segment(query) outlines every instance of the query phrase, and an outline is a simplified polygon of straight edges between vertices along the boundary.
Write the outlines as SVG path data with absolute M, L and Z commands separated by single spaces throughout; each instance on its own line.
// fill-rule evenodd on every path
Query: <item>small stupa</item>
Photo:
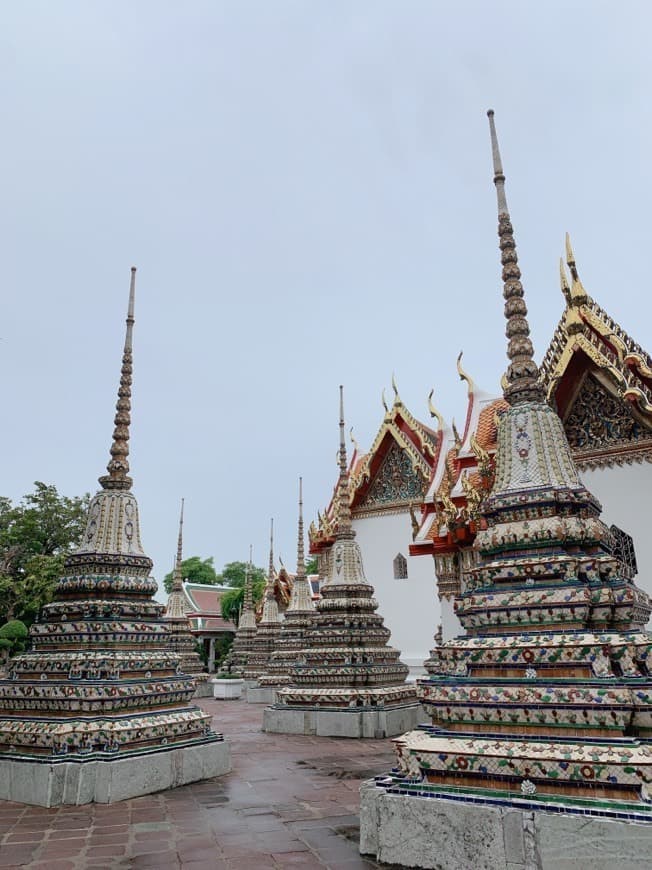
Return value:
M 101 489 L 91 501 L 82 543 L 65 561 L 65 573 L 57 583 L 53 602 L 42 609 L 39 622 L 30 628 L 32 650 L 11 660 L 8 680 L 0 681 L 0 799 L 50 806 L 116 801 L 226 773 L 230 768 L 229 748 L 222 736 L 211 731 L 211 715 L 189 703 L 195 691 L 194 679 L 180 669 L 179 656 L 168 648 L 169 627 L 163 618 L 164 606 L 153 599 L 158 586 L 150 574 L 152 562 L 141 546 L 138 505 L 132 491 L 128 460 L 132 373 L 132 340 L 134 320 L 135 272 L 132 268 L 126 332 L 108 473 L 100 478 Z
M 275 593 L 275 577 L 273 539 L 273 518 L 270 524 L 270 547 L 268 572 L 263 600 L 263 609 L 245 671 L 246 680 L 255 680 L 257 684 L 247 688 L 247 701 L 251 703 L 267 703 L 273 699 L 268 688 L 260 688 L 260 678 L 266 671 L 277 644 L 281 629 L 281 619 Z
M 196 681 L 195 697 L 202 697 L 212 694 L 208 682 L 210 675 L 205 671 L 204 666 L 196 649 L 197 641 L 191 630 L 190 622 L 187 616 L 186 599 L 183 590 L 182 559 L 183 543 L 184 501 L 182 498 L 179 526 L 177 551 L 173 576 L 173 584 L 168 599 L 165 612 L 165 619 L 170 631 L 168 644 L 171 650 L 179 654 L 181 670 L 185 673 L 192 674 Z
M 304 645 L 292 670 L 292 685 L 278 689 L 276 703 L 265 711 L 264 730 L 286 733 L 309 733 L 324 736 L 378 737 L 400 733 L 406 722 L 416 726 L 419 709 L 414 686 L 404 683 L 409 669 L 399 659 L 400 652 L 388 645 L 390 634 L 377 610 L 373 587 L 365 577 L 360 548 L 355 541 L 349 499 L 349 478 L 344 431 L 343 391 L 340 386 L 340 431 L 337 529 L 328 576 L 322 588 L 313 624 L 304 634 Z
M 297 557 L 297 569 L 292 589 L 290 601 L 280 628 L 275 650 L 272 654 L 264 674 L 259 677 L 260 688 L 268 690 L 270 703 L 275 700 L 276 688 L 292 684 L 291 671 L 296 662 L 297 656 L 304 647 L 304 634 L 312 624 L 315 613 L 315 608 L 306 571 L 304 541 L 302 483 L 301 477 L 299 483 L 299 507 Z
M 257 631 L 255 612 L 253 604 L 251 571 L 252 567 L 252 549 L 250 545 L 249 560 L 246 567 L 243 605 L 237 630 L 231 647 L 220 669 L 220 675 L 225 673 L 246 678 L 246 671 L 250 657 L 254 648 L 254 642 Z M 255 680 L 251 680 L 251 685 L 255 684 Z
M 464 868 L 486 861 L 491 868 L 574 866 L 603 870 L 617 866 L 648 866 L 652 838 L 652 784 L 652 635 L 642 630 L 651 612 L 650 602 L 610 550 L 610 531 L 600 518 L 601 506 L 579 478 L 560 418 L 547 403 L 534 357 L 493 115 L 489 112 L 496 189 L 509 366 L 502 383 L 508 407 L 500 419 L 494 487 L 480 509 L 480 528 L 474 545 L 480 557 L 456 603 L 458 617 L 468 634 L 442 643 L 434 652 L 430 676 L 419 683 L 418 695 L 434 723 L 396 739 L 398 770 L 363 789 L 361 849 L 388 863 L 400 860 L 410 866 Z M 396 828 L 404 830 L 402 850 L 396 848 Z

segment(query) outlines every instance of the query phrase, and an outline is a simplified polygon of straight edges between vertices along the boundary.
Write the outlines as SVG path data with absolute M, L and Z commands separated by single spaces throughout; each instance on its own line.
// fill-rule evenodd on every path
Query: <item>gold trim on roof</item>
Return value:
M 457 369 L 460 379 L 467 382 L 467 389 L 469 398 L 473 395 L 475 387 L 474 382 L 468 374 L 462 367 L 461 362 L 463 355 L 463 351 L 460 351 L 459 356 L 458 354 L 456 365 Z

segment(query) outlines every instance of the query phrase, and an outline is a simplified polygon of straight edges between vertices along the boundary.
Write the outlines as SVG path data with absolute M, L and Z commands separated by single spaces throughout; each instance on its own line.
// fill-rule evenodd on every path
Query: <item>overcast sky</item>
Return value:
M 403 399 L 416 416 L 428 421 L 426 398 L 431 386 L 444 417 L 463 420 L 466 388 L 455 375 L 455 356 L 463 349 L 466 370 L 488 391 L 497 391 L 505 360 L 496 213 L 486 109 L 494 107 L 536 351 L 540 360 L 563 308 L 557 272 L 565 231 L 570 230 L 584 287 L 644 347 L 652 349 L 649 261 L 652 164 L 650 6 L 647 2 L 417 2 L 413 0 L 246 0 L 5 2 L 0 5 L 1 196 L 3 307 L 0 328 L 4 411 L 1 494 L 17 499 L 39 478 L 69 495 L 92 491 L 108 460 L 131 264 L 138 266 L 131 466 L 141 510 L 142 539 L 159 579 L 169 570 L 175 548 L 179 498 L 186 497 L 185 552 L 223 562 L 245 558 L 251 541 L 256 563 L 266 565 L 269 516 L 276 519 L 277 546 L 287 566 L 295 565 L 297 476 L 304 475 L 307 521 L 328 501 L 336 470 L 338 383 L 344 383 L 347 420 L 362 448 L 368 448 L 382 420 L 381 391 L 395 374 Z

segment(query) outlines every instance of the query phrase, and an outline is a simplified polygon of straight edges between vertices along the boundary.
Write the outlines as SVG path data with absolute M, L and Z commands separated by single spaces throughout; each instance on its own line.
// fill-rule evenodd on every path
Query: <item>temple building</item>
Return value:
M 440 610 L 433 579 L 432 564 L 410 556 L 409 548 L 416 511 L 423 501 L 445 439 L 445 431 L 434 431 L 416 419 L 402 402 L 393 377 L 394 402 L 389 408 L 383 394 L 384 418 L 368 454 L 360 454 L 356 445 L 349 468 L 350 484 L 349 494 L 352 523 L 365 566 L 374 580 L 375 594 L 394 642 L 402 651 L 402 659 L 413 674 L 423 673 L 423 663 L 432 640 L 432 625 L 440 622 Z M 310 524 L 310 553 L 318 557 L 321 573 L 327 573 L 329 556 L 335 539 L 338 489 L 336 484 L 332 500 L 319 519 L 319 525 Z
M 273 652 L 264 673 L 259 678 L 260 692 L 267 691 L 268 704 L 274 702 L 276 697 L 276 688 L 292 684 L 292 670 L 299 654 L 304 647 L 304 635 L 312 625 L 315 613 L 312 590 L 306 572 L 304 552 L 304 530 L 302 488 L 302 478 L 299 479 L 299 506 L 297 556 L 297 570 L 293 581 L 290 601 L 280 628 L 280 633 Z
M 209 673 L 213 673 L 216 669 L 216 658 L 221 647 L 227 639 L 233 638 L 236 631 L 236 624 L 222 617 L 221 601 L 224 593 L 230 591 L 233 587 L 215 584 L 204 584 L 187 581 L 183 581 L 183 590 L 185 601 L 185 610 L 193 633 L 197 640 L 203 647 Z
M 416 725 L 419 712 L 414 687 L 405 683 L 409 668 L 399 660 L 399 652 L 388 645 L 390 634 L 377 610 L 373 586 L 366 580 L 360 551 L 352 524 L 349 490 L 349 471 L 345 446 L 342 389 L 340 387 L 340 423 L 339 474 L 335 539 L 330 551 L 328 569 L 312 624 L 303 634 L 304 645 L 292 669 L 292 684 L 278 689 L 276 703 L 264 711 L 264 730 L 282 733 L 316 734 L 322 736 L 378 737 L 400 733 L 405 724 Z
M 617 553 L 633 573 L 639 572 L 639 586 L 652 597 L 652 547 L 648 546 L 649 524 L 648 519 L 649 493 L 652 486 L 652 359 L 587 293 L 580 280 L 573 251 L 567 235 L 566 257 L 571 280 L 560 262 L 561 286 L 566 306 L 541 365 L 541 377 L 548 399 L 559 413 L 575 462 L 587 487 L 603 504 L 603 518 L 611 528 Z M 638 544 L 635 554 L 633 542 Z
M 208 682 L 209 676 L 196 649 L 198 641 L 191 631 L 191 625 L 187 615 L 187 601 L 183 592 L 182 569 L 183 529 L 183 511 L 184 507 L 182 499 L 179 527 L 177 552 L 173 574 L 173 583 L 166 607 L 165 614 L 165 619 L 170 631 L 168 645 L 172 651 L 179 654 L 181 671 L 185 673 L 192 674 L 196 682 L 195 697 L 202 697 L 212 695 L 211 688 Z
M 128 472 L 135 285 L 135 272 L 132 268 L 126 332 L 108 473 L 100 478 L 101 489 L 91 501 L 82 543 L 65 561 L 65 573 L 57 582 L 53 602 L 42 609 L 39 621 L 30 628 L 32 650 L 11 660 L 9 678 L 0 682 L 0 798 L 45 806 L 110 802 L 149 793 L 226 773 L 230 768 L 230 749 L 222 736 L 211 731 L 211 715 L 190 703 L 196 687 L 193 677 L 180 669 L 180 656 L 169 649 L 169 628 L 163 617 L 164 606 L 153 600 L 158 585 L 150 575 L 152 562 L 142 549 L 138 507 Z
M 644 509 L 652 481 L 652 407 L 649 403 L 652 367 L 649 356 L 588 296 L 579 279 L 574 254 L 567 237 L 566 258 L 571 280 L 561 262 L 561 285 L 567 306 L 540 367 L 540 378 L 549 402 L 559 412 L 574 460 L 584 482 L 603 504 L 603 519 L 610 527 L 610 546 L 632 578 L 639 572 L 639 586 L 652 596 L 652 549 L 646 545 L 646 514 Z M 477 530 L 477 507 L 492 487 L 495 459 L 497 422 L 507 406 L 503 398 L 485 397 L 479 415 L 469 408 L 467 432 L 463 439 L 453 438 L 433 472 L 431 483 L 421 508 L 421 516 L 410 554 L 433 556 L 437 586 L 442 605 L 443 639 L 454 637 L 461 628 L 453 610 L 453 599 L 463 590 L 465 575 L 475 562 L 473 543 Z M 635 553 L 634 540 L 641 542 Z M 470 398 L 476 388 L 470 386 Z
M 493 115 L 489 113 L 496 191 L 509 364 L 502 386 L 507 407 L 500 416 L 493 486 L 477 509 L 476 557 L 457 602 L 457 615 L 467 633 L 442 643 L 435 651 L 437 664 L 417 692 L 433 723 L 396 740 L 398 769 L 363 789 L 361 849 L 385 861 L 423 867 L 465 868 L 477 865 L 478 855 L 491 868 L 553 867 L 560 858 L 600 870 L 626 863 L 644 867 L 652 840 L 652 683 L 652 636 L 641 629 L 652 611 L 649 597 L 633 583 L 630 571 L 612 548 L 612 532 L 600 518 L 601 506 L 581 481 L 560 417 L 550 406 L 534 357 Z M 596 842 L 610 843 L 606 854 Z M 647 827 L 632 831 L 632 821 Z
M 268 703 L 273 700 L 273 695 L 268 688 L 260 687 L 259 678 L 266 673 L 271 659 L 276 648 L 281 629 L 281 619 L 276 598 L 275 587 L 276 572 L 274 566 L 273 533 L 273 519 L 271 522 L 269 563 L 267 579 L 263 596 L 263 607 L 261 616 L 244 673 L 246 679 L 256 681 L 255 685 L 247 686 L 247 701 L 251 703 Z
M 256 680 L 247 677 L 246 673 L 250 658 L 254 652 L 257 629 L 252 592 L 252 579 L 251 575 L 252 555 L 250 546 L 250 553 L 245 576 L 244 597 L 241 615 L 232 646 L 220 669 L 220 673 L 227 673 L 237 675 L 249 680 L 251 684 L 255 684 Z

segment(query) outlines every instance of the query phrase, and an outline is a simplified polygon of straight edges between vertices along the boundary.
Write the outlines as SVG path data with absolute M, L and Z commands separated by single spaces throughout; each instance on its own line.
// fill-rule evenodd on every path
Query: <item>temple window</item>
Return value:
M 637 573 L 637 563 L 633 540 L 631 536 L 615 525 L 611 525 L 609 530 L 610 534 L 607 540 L 605 541 L 607 548 L 620 563 L 622 572 L 628 579 L 632 579 Z
M 394 557 L 393 563 L 394 579 L 407 579 L 408 575 L 406 557 L 399 552 L 395 558 Z

